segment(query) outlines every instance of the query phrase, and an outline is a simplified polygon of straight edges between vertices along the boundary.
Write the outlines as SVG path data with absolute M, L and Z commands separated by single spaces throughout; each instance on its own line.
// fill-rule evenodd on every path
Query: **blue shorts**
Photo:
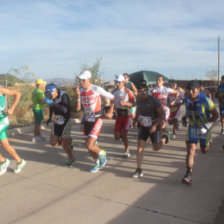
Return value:
M 209 145 L 211 138 L 211 129 L 205 134 L 204 135 L 200 135 L 200 128 L 196 127 L 189 126 L 187 132 L 186 144 L 187 143 L 193 143 L 197 144 L 199 140 L 200 144 L 200 146 L 204 148 L 207 148 Z
M 220 105 L 219 103 L 219 108 L 220 116 L 224 116 L 224 105 Z

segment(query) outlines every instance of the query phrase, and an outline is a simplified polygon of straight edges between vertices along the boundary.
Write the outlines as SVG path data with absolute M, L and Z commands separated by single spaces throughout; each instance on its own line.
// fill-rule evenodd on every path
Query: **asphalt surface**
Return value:
M 224 177 L 223 173 L 224 167 L 224 152 L 222 146 L 224 142 L 223 136 L 218 135 L 220 128 L 219 120 L 213 131 L 213 142 L 209 152 L 205 155 L 198 150 L 195 159 L 195 165 L 193 171 L 193 183 L 190 187 L 180 182 L 185 172 L 185 133 L 186 129 L 181 126 L 177 134 L 177 139 L 172 141 L 157 152 L 152 151 L 151 144 L 147 144 L 144 154 L 143 168 L 144 176 L 138 180 L 129 177 L 136 167 L 136 143 L 137 129 L 131 129 L 129 135 L 132 156 L 129 160 L 122 158 L 124 148 L 122 142 L 113 140 L 113 129 L 114 121 L 104 120 L 102 131 L 97 144 L 107 151 L 107 165 L 96 174 L 92 174 L 88 171 L 93 167 L 93 162 L 85 147 L 79 123 L 72 126 L 72 135 L 74 142 L 74 151 L 76 162 L 74 168 L 66 168 L 65 164 L 67 159 L 65 154 L 60 147 L 52 148 L 49 144 L 50 129 L 43 130 L 43 135 L 47 138 L 44 142 L 35 144 L 31 142 L 32 136 L 32 129 L 27 128 L 10 136 L 10 142 L 21 156 L 28 162 L 21 174 L 12 173 L 16 163 L 1 150 L 1 152 L 11 160 L 8 172 L 0 178 L 0 224 L 7 224 L 50 224 L 65 223 L 90 224 L 94 223 L 101 224 L 141 224 L 206 224 L 220 223 L 221 218 L 224 195 Z

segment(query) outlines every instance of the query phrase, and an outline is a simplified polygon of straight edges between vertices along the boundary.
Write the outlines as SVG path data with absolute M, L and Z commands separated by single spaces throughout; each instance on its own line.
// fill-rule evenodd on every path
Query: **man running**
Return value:
M 161 124 L 164 119 L 165 115 L 163 108 L 160 103 L 159 100 L 154 97 L 150 95 L 148 95 L 148 86 L 144 83 L 140 83 L 138 86 L 138 98 L 136 104 L 137 104 L 137 108 L 136 117 L 134 121 L 134 123 L 138 122 L 138 135 L 137 158 L 137 169 L 132 175 L 133 178 L 137 178 L 143 176 L 143 172 L 141 166 L 143 158 L 143 153 L 144 147 L 147 141 L 148 137 L 150 137 L 152 143 L 153 151 L 157 151 L 162 147 L 166 140 L 166 138 L 161 138 L 160 127 Z
M 131 127 L 132 123 L 132 119 L 131 110 L 135 105 L 135 99 L 133 94 L 131 90 L 125 87 L 125 80 L 123 75 L 118 75 L 120 76 L 116 76 L 115 82 L 117 88 L 112 92 L 114 96 L 114 105 L 116 113 L 116 118 L 114 130 L 114 137 L 117 141 L 121 138 L 122 138 L 125 148 L 125 150 L 123 158 L 130 158 L 131 156 L 129 149 L 128 138 L 128 132 Z
M 43 141 L 46 139 L 41 135 L 40 130 L 41 132 L 41 122 L 43 121 L 44 117 L 45 101 L 44 102 L 45 97 L 44 92 L 46 84 L 46 82 L 41 79 L 37 79 L 39 80 L 36 80 L 36 87 L 34 91 L 33 89 L 32 96 L 33 107 L 34 121 L 34 136 L 32 140 L 32 142 L 36 142 Z
M 16 168 L 14 169 L 14 173 L 20 173 L 22 169 L 26 164 L 26 161 L 19 156 L 16 152 L 15 150 L 10 144 L 8 140 L 7 133 L 7 129 L 9 125 L 9 122 L 8 115 L 12 115 L 20 99 L 21 95 L 18 91 L 6 88 L 0 87 L 0 142 L 3 149 L 12 157 L 16 160 L 17 164 L 16 163 Z M 0 154 L 0 175 L 1 175 L 5 174 L 10 163 L 10 160 L 2 156 L 1 152 Z M 5 102 L 6 102 L 5 96 L 12 96 L 14 97 L 14 101 L 11 107 L 12 108 L 7 109 L 6 106 Z
M 168 121 L 170 114 L 170 110 L 167 104 L 168 93 L 169 94 L 171 93 L 176 94 L 176 98 L 173 100 L 175 101 L 177 100 L 179 96 L 179 92 L 178 91 L 164 86 L 164 80 L 163 76 L 158 76 L 156 81 L 157 83 L 156 87 L 153 88 L 151 92 L 152 95 L 159 100 L 165 112 L 165 118 L 162 123 L 161 128 L 162 133 L 163 131 L 163 136 L 166 137 L 166 143 L 170 142 L 169 141 L 169 132 L 167 132 L 166 127 L 166 122 Z
M 203 94 L 200 93 L 199 86 L 199 82 L 196 80 L 191 80 L 187 85 L 188 96 L 185 98 L 186 110 L 186 115 L 184 115 L 188 117 L 183 117 L 182 121 L 184 121 L 183 125 L 186 126 L 186 119 L 189 118 L 189 124 L 187 132 L 186 147 L 187 147 L 186 164 L 186 173 L 183 178 L 183 183 L 192 184 L 192 170 L 194 163 L 194 158 L 197 146 L 197 142 L 200 141 L 200 148 L 202 153 L 206 153 L 208 151 L 211 141 L 211 129 L 218 117 L 218 113 L 212 100 Z
M 179 92 L 179 96 L 177 99 L 175 93 L 169 93 L 168 96 L 168 102 L 170 111 L 170 115 L 168 121 L 169 125 L 173 125 L 173 133 L 171 137 L 172 140 L 176 139 L 176 132 L 178 129 L 179 125 L 178 120 L 181 110 L 181 106 L 183 103 L 184 95 L 184 91 L 182 88 L 178 87 L 176 82 L 174 80 L 170 80 L 170 82 L 169 83 L 171 88 L 178 91 Z
M 124 86 L 132 91 L 134 95 L 134 96 L 136 100 L 137 94 L 138 94 L 137 89 L 134 83 L 130 81 L 130 78 L 128 74 L 126 73 L 123 74 L 125 81 Z M 131 114 L 133 119 L 135 118 L 136 114 L 136 106 L 133 106 L 131 109 Z
M 72 167 L 75 161 L 75 157 L 74 157 L 72 152 L 73 148 L 71 144 L 71 125 L 70 110 L 70 106 L 69 97 L 67 93 L 60 89 L 54 84 L 47 84 L 45 92 L 45 97 L 46 95 L 45 101 L 49 106 L 49 118 L 47 122 L 47 126 L 52 120 L 52 116 L 54 115 L 53 125 L 50 137 L 50 144 L 55 147 L 61 145 L 66 153 L 68 157 L 67 165 L 68 167 Z
M 224 134 L 224 74 L 221 78 L 221 83 L 218 87 L 216 91 L 215 97 L 218 98 L 219 104 L 220 119 L 221 123 L 221 130 L 220 134 Z
M 101 96 L 107 97 L 113 100 L 114 96 L 110 93 L 106 91 L 102 88 L 98 86 L 91 84 L 91 72 L 85 69 L 79 76 L 79 78 L 82 88 L 75 87 L 75 91 L 77 96 L 76 105 L 76 110 L 79 111 L 82 105 L 84 112 L 84 131 L 85 143 L 88 150 L 90 154 L 95 161 L 95 165 L 90 171 L 91 173 L 95 173 L 105 166 L 106 162 L 106 152 L 100 149 L 98 145 L 95 144 L 101 130 L 102 123 Z M 107 117 L 113 117 L 113 104 L 111 100 L 111 106 L 108 113 L 104 115 Z

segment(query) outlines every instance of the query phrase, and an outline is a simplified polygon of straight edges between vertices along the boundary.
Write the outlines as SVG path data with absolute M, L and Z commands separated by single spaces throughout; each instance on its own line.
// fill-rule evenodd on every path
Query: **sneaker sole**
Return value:
M 6 169 L 5 168 L 4 172 L 1 173 L 0 176 L 5 174 L 7 171 L 8 167 L 10 163 L 10 160 L 6 160 L 8 161 Z
M 183 177 L 182 182 L 182 183 L 188 185 L 188 186 L 192 185 L 192 182 L 190 182 L 186 181 Z
M 24 160 L 24 164 L 18 171 L 14 170 L 14 173 L 18 174 L 19 173 L 20 173 L 26 164 L 26 162 Z

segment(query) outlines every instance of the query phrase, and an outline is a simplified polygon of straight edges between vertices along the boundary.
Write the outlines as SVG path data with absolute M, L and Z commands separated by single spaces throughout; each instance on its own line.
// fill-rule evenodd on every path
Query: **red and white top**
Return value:
M 170 93 L 168 96 L 168 98 L 169 102 L 173 102 L 172 101 L 176 99 L 176 102 L 175 101 L 175 105 L 169 107 L 173 107 L 176 106 L 180 104 L 180 101 L 184 99 L 184 96 L 181 90 L 177 89 L 177 91 L 178 91 L 180 95 L 177 99 L 176 98 L 176 94 L 174 93 Z
M 85 88 L 80 88 L 80 97 L 81 103 L 84 109 L 84 115 L 87 120 L 92 121 L 94 117 L 95 120 L 95 114 L 101 112 L 101 96 L 107 97 L 111 99 L 115 99 L 113 95 L 102 88 L 98 86 L 92 84 L 88 90 L 83 89 Z
M 162 106 L 167 106 L 167 99 L 169 94 L 174 92 L 175 91 L 171 88 L 170 88 L 163 86 L 159 87 L 157 86 L 153 88 L 151 92 L 152 95 L 159 100 Z
M 121 101 L 135 103 L 135 99 L 133 94 L 131 90 L 125 87 L 124 86 L 121 90 L 117 89 L 116 88 L 113 92 L 114 98 L 114 105 L 116 109 L 130 109 L 130 107 L 125 106 L 121 106 L 120 103 Z

